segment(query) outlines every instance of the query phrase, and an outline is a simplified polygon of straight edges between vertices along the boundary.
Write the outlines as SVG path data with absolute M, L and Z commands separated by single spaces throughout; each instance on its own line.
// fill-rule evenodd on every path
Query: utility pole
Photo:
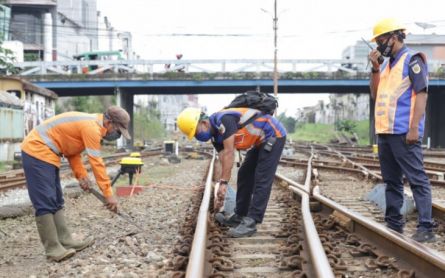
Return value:
M 278 27 L 277 22 L 278 24 L 277 7 L 277 0 L 274 0 L 274 15 L 273 20 L 274 40 L 274 67 L 273 80 L 274 92 L 274 96 L 277 97 L 278 95 L 278 78 L 277 59 L 277 55 L 278 51 L 277 44 L 277 33 Z

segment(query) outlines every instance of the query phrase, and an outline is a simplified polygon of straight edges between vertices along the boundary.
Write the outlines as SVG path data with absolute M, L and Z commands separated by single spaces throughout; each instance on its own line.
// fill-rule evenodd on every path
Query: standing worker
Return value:
M 280 157 L 286 141 L 286 130 L 279 121 L 271 116 L 255 109 L 245 108 L 228 108 L 215 113 L 209 117 L 198 108 L 187 108 L 178 115 L 177 121 L 179 129 L 190 139 L 194 137 L 200 141 L 205 142 L 211 139 L 214 147 L 217 151 L 222 164 L 222 171 L 218 194 L 226 191 L 231 177 L 231 170 L 234 164 L 235 150 L 245 150 L 249 149 L 238 172 L 235 213 L 229 218 L 224 220 L 221 224 L 232 227 L 229 231 L 229 236 L 238 237 L 250 236 L 256 232 L 256 224 L 262 222 L 270 195 L 272 185 Z
M 30 132 L 24 140 L 21 147 L 23 164 L 29 195 L 35 211 L 37 228 L 48 259 L 55 261 L 60 261 L 87 247 L 95 240 L 91 237 L 80 242 L 73 239 L 66 223 L 63 209 L 64 201 L 60 181 L 59 170 L 61 162 L 61 157 L 66 157 L 82 189 L 88 191 L 91 183 L 86 170 L 82 163 L 81 154 L 85 149 L 96 180 L 106 199 L 108 209 L 117 211 L 117 202 L 113 195 L 110 179 L 106 173 L 106 169 L 100 154 L 101 140 L 117 140 L 122 134 L 127 140 L 131 138 L 128 132 L 128 126 L 130 118 L 127 112 L 118 106 L 110 106 L 104 114 L 90 114 L 78 112 L 69 112 L 60 114 L 45 121 Z
M 370 83 L 371 95 L 375 102 L 375 128 L 378 135 L 378 152 L 383 179 L 386 184 L 386 205 L 385 220 L 388 227 L 403 234 L 404 221 L 400 211 L 403 204 L 403 174 L 405 175 L 411 187 L 419 217 L 417 231 L 411 238 L 419 242 L 428 242 L 436 240 L 432 228 L 432 205 L 431 186 L 424 169 L 421 142 L 424 130 L 424 117 L 427 98 L 428 84 L 428 71 L 426 63 L 426 56 L 420 52 L 415 52 L 404 45 L 405 33 L 405 27 L 394 19 L 383 19 L 374 26 L 372 41 L 376 42 L 378 47 L 370 52 L 369 57 L 372 64 Z M 383 57 L 389 57 L 389 60 L 384 61 Z

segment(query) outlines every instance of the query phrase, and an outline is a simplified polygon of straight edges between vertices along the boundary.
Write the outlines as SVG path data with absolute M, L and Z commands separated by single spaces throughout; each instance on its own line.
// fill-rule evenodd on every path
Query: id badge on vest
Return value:
M 243 134 L 235 134 L 235 145 L 239 145 L 243 144 L 245 135 Z

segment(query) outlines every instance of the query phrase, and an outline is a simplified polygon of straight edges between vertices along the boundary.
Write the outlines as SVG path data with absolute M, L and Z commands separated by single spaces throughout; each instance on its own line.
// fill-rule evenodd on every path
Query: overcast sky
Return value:
M 133 36 L 133 50 L 144 59 L 174 59 L 176 53 L 183 53 L 183 59 L 223 59 L 246 58 L 273 59 L 273 35 L 272 24 L 273 0 L 226 0 L 222 1 L 204 0 L 98 0 L 98 10 L 111 21 L 112 26 L 119 31 L 130 31 Z M 445 0 L 424 0 L 420 2 L 377 0 L 370 1 L 356 0 L 313 0 L 309 1 L 287 0 L 278 0 L 278 35 L 279 59 L 301 58 L 318 59 L 332 59 L 341 58 L 342 49 L 353 44 L 362 37 L 369 39 L 372 34 L 372 28 L 376 21 L 385 17 L 395 17 L 406 24 L 409 32 L 419 34 L 436 33 L 445 35 Z M 292 116 L 294 108 L 315 104 L 318 98 L 326 99 L 326 95 L 285 95 L 280 98 L 280 106 Z M 208 106 L 210 112 L 219 109 L 218 103 L 225 102 L 232 97 L 219 98 L 200 95 L 200 102 Z M 413 22 L 426 22 L 436 24 L 435 28 L 425 30 L 417 26 Z

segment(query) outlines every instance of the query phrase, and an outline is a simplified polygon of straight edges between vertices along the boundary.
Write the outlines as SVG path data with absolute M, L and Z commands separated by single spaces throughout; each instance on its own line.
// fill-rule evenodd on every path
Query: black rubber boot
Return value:
M 233 227 L 235 227 L 241 223 L 242 219 L 243 218 L 235 213 L 227 219 L 224 213 L 219 212 L 215 214 L 215 220 L 220 224 L 224 226 Z
M 416 240 L 418 242 L 435 242 L 436 240 L 434 233 L 430 231 L 417 231 L 412 237 L 412 239 Z
M 256 221 L 253 219 L 249 217 L 243 217 L 241 222 L 237 227 L 233 228 L 232 228 L 228 231 L 228 235 L 235 238 L 244 237 L 248 237 L 252 235 L 257 231 L 256 228 Z
M 397 232 L 401 234 L 403 234 L 403 227 L 397 227 L 391 226 L 387 224 L 386 227 Z

